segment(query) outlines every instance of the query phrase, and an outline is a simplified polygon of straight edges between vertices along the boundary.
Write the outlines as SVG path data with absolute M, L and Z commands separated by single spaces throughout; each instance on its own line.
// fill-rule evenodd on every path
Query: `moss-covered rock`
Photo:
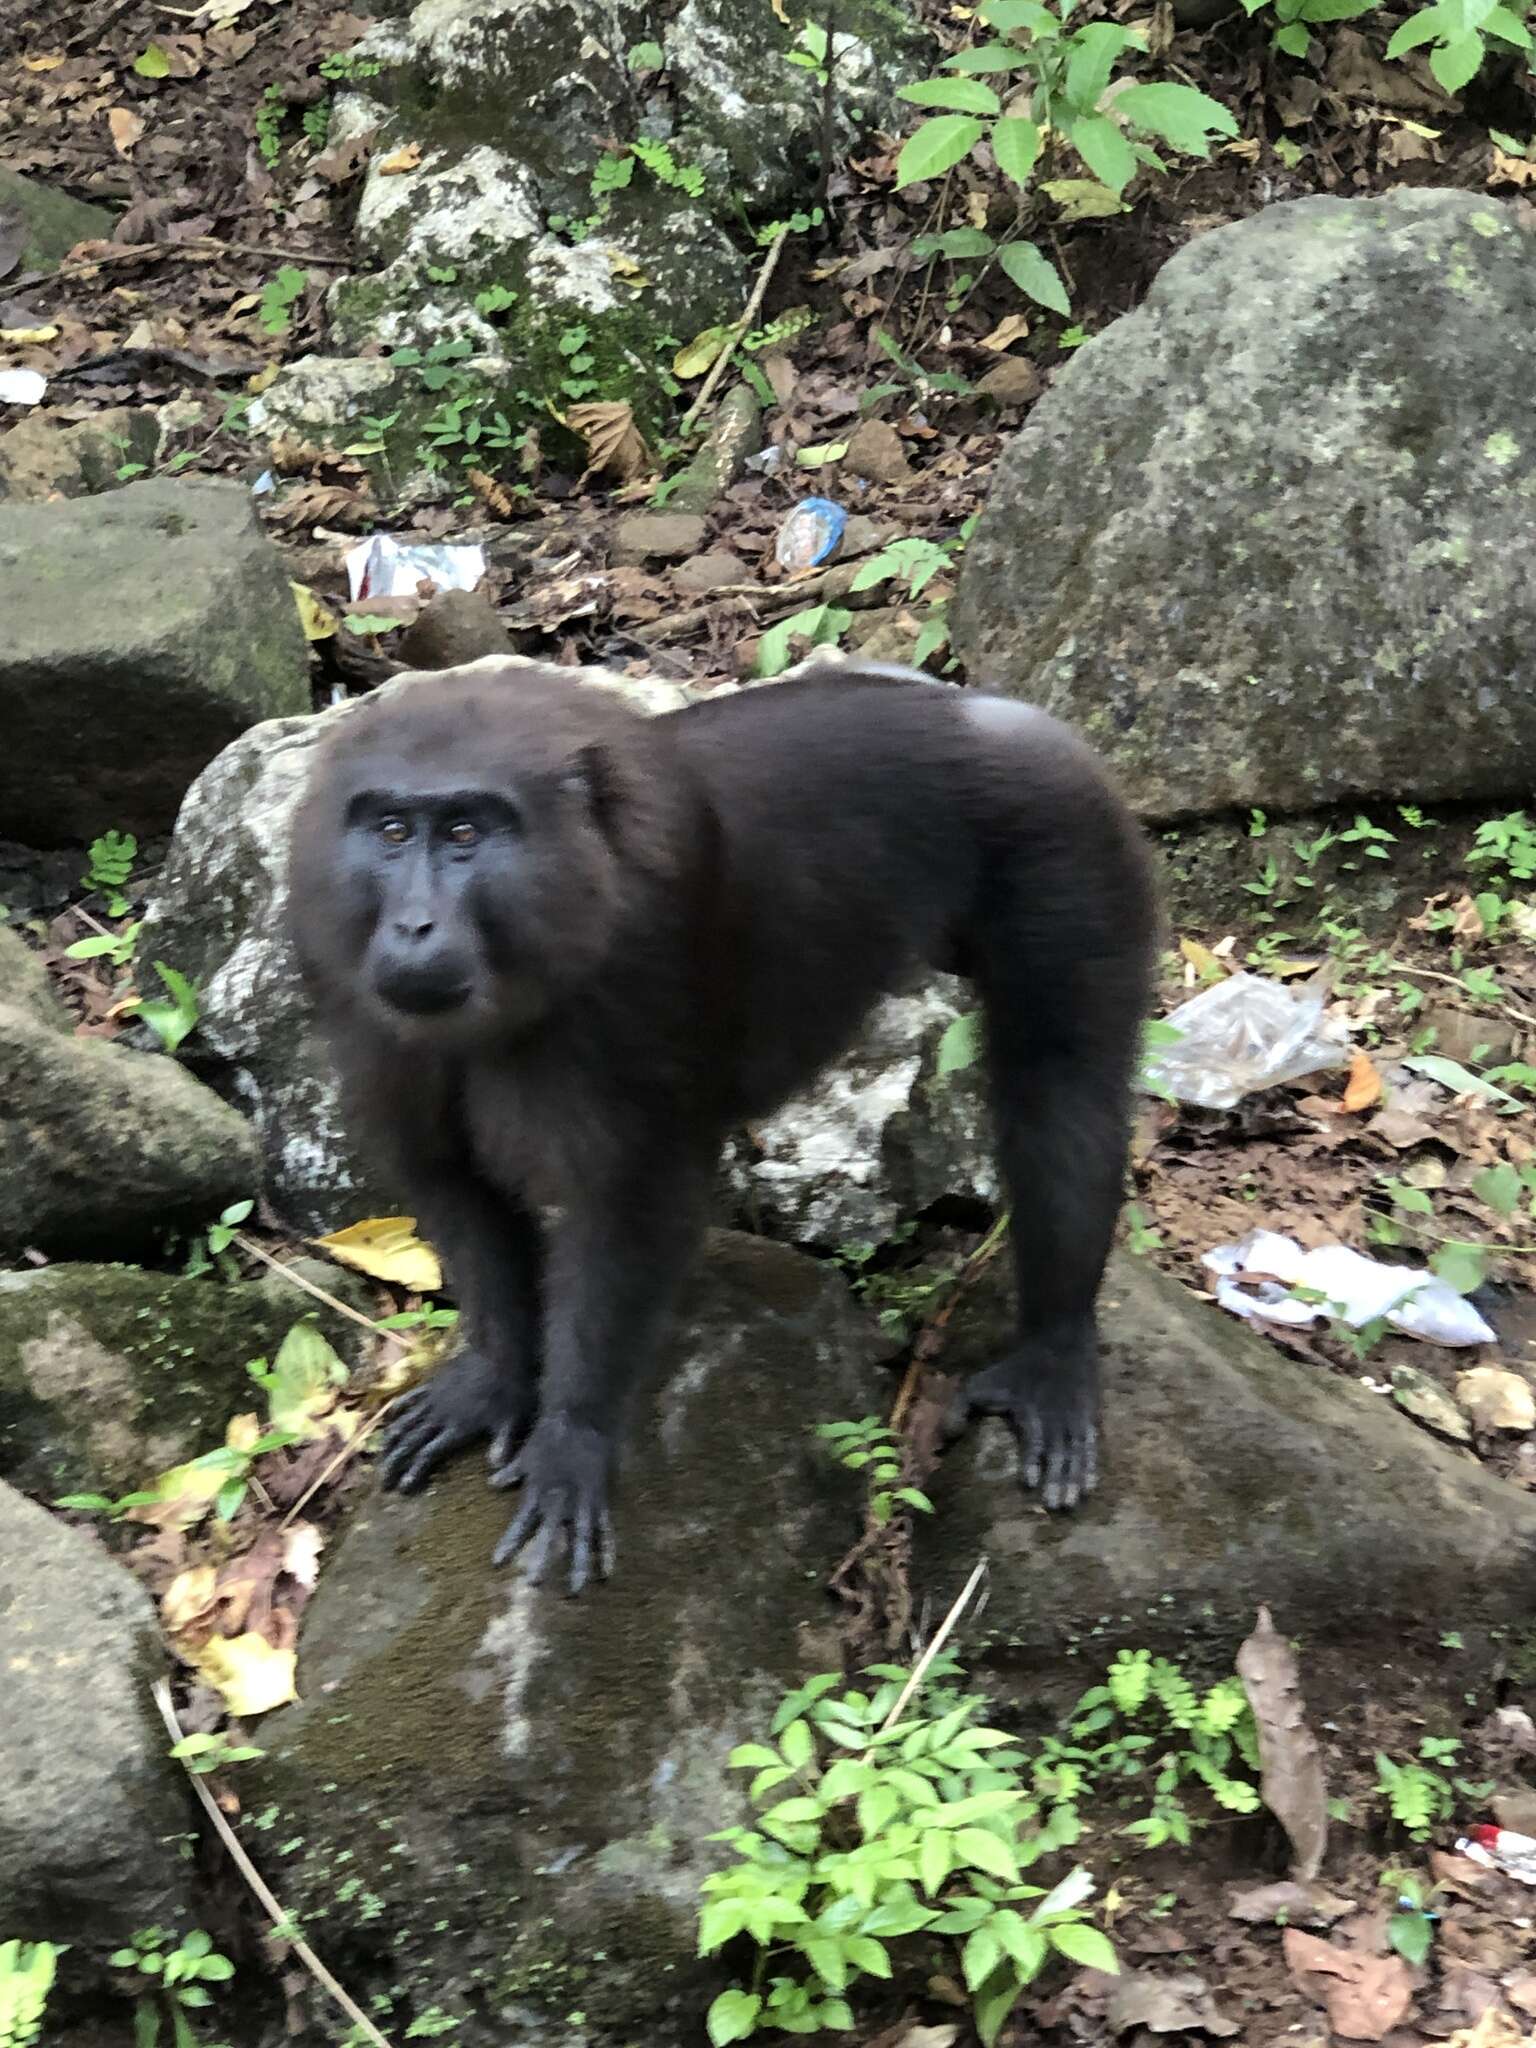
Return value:
M 258 1187 L 259 1158 L 255 1137 L 244 1118 L 171 1058 L 71 1035 L 17 1008 L 0 1007 L 0 1248 L 36 1247 L 59 1255 L 129 1250 L 153 1244 L 169 1230 L 194 1229 Z
M 69 1030 L 71 1021 L 66 1010 L 54 995 L 43 960 L 18 933 L 0 925 L 0 1004 L 15 1008 L 33 1021 L 49 1029 L 62 1032 Z
M 246 1800 L 248 1840 L 275 1885 L 355 1991 L 396 2000 L 399 2018 L 435 2005 L 465 2018 L 456 2040 L 480 2048 L 507 2040 L 696 2042 L 709 1984 L 693 1956 L 697 1886 L 718 1852 L 705 1838 L 741 1813 L 740 1776 L 725 1769 L 730 1748 L 761 1733 L 777 1698 L 796 1676 L 837 1663 L 823 1580 L 857 1530 L 857 1491 L 810 1438 L 812 1422 L 865 1413 L 874 1399 L 869 1330 L 836 1275 L 761 1239 L 714 1238 L 648 1427 L 638 1428 L 616 1501 L 617 1574 L 574 1602 L 492 1570 L 488 1559 L 510 1509 L 470 1457 L 412 1501 L 381 1495 L 363 1506 L 338 1547 L 306 1616 L 298 1669 L 303 1704 L 261 1723 L 266 1759 Z
M 121 1493 L 137 1489 L 163 1470 L 221 1444 L 229 1417 L 261 1407 L 263 1398 L 245 1369 L 254 1358 L 271 1358 L 292 1324 L 313 1312 L 328 1338 L 348 1355 L 354 1352 L 357 1327 L 278 1278 L 255 1283 L 172 1276 L 125 1266 L 62 1263 L 34 1271 L 0 1274 L 0 1478 L 46 1501 L 68 1492 Z
M 78 200 L 0 165 L 0 215 L 19 214 L 25 235 L 19 257 L 22 270 L 53 271 L 79 241 L 110 239 L 114 218 L 106 209 Z
M 1536 537 L 1536 235 L 1512 208 L 1471 193 L 1403 188 L 1381 199 L 1306 198 L 1196 239 L 1164 266 L 1142 307 L 1076 352 L 1005 455 L 963 565 L 952 620 L 971 679 L 998 684 L 1071 720 L 1114 762 L 1142 814 L 1164 820 L 1253 805 L 1295 811 L 1373 795 L 1429 800 L 1527 793 L 1536 775 L 1536 587 L 1525 569 Z
M 256 720 L 309 708 L 308 653 L 283 565 L 257 522 L 248 490 L 220 481 L 164 478 L 70 503 L 0 504 L 0 738 L 0 811 L 9 834 L 46 847 L 114 828 L 148 834 L 169 828 L 188 781 L 223 746 Z M 89 601 L 82 601 L 82 564 L 89 564 Z
M 1019 1485 L 1017 1454 L 1001 1423 L 983 1422 L 948 1459 L 930 1488 L 938 1512 L 919 1531 L 920 1581 L 940 1612 L 981 1554 L 991 1561 L 988 1622 L 1003 1642 L 1031 1650 L 1061 1650 L 1093 1637 L 1104 1651 L 1132 1644 L 1174 1649 L 1210 1629 L 1236 1640 L 1263 1601 L 1286 1633 L 1346 1644 L 1365 1633 L 1439 1629 L 1526 1617 L 1536 1564 L 1536 1501 L 1425 1431 L 1361 1384 L 1291 1356 L 1140 1259 L 1122 1253 L 1112 1262 L 1100 1303 L 1105 1342 L 1105 1462 L 1098 1493 L 1070 1516 L 1047 1516 Z M 1010 1341 L 1001 1287 L 994 1278 L 965 1303 L 950 1330 L 945 1364 L 960 1373 L 994 1358 Z

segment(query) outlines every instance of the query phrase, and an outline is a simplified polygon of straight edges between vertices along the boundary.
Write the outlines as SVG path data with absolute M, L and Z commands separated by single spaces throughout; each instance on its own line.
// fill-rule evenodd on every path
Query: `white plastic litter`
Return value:
M 1247 1094 L 1348 1062 L 1347 1034 L 1342 1024 L 1323 1015 L 1329 989 L 1315 980 L 1294 988 L 1242 971 L 1201 992 L 1171 1013 L 1165 1022 L 1182 1034 L 1178 1040 L 1152 1049 L 1145 1064 L 1151 1077 L 1181 1102 L 1209 1108 L 1230 1108 Z
M 484 576 L 486 564 L 483 548 L 469 544 L 407 544 L 381 533 L 349 550 L 345 557 L 351 600 L 414 595 L 421 579 L 430 580 L 438 590 L 473 590 Z
M 41 402 L 47 390 L 48 380 L 41 372 L 27 368 L 0 369 L 0 402 L 31 407 Z
M 1299 1328 L 1336 1317 L 1357 1329 L 1380 1317 L 1408 1335 L 1455 1349 L 1496 1341 L 1495 1333 L 1465 1297 L 1424 1269 L 1386 1265 L 1338 1243 L 1306 1251 L 1290 1237 L 1258 1228 L 1236 1244 L 1220 1246 L 1202 1256 L 1202 1264 L 1216 1276 L 1215 1297 L 1221 1306 L 1244 1318 Z M 1300 1286 L 1325 1298 L 1315 1303 L 1295 1299 L 1289 1290 Z

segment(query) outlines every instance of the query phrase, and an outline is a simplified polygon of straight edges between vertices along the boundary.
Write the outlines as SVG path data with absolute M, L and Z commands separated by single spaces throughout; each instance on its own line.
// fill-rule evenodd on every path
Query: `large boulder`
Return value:
M 0 1249 L 29 1246 L 57 1254 L 123 1251 L 150 1244 L 168 1229 L 191 1229 L 206 1223 L 226 1205 L 256 1192 L 260 1170 L 258 1147 L 246 1120 L 174 1060 L 100 1040 L 80 1038 L 22 1007 L 0 1004 Z
M 265 1406 L 246 1369 L 254 1359 L 271 1358 L 294 1323 L 314 1312 L 327 1338 L 344 1351 L 355 1351 L 356 1327 L 274 1273 L 258 1283 L 171 1275 L 131 1267 L 66 1263 L 0 1275 L 0 1478 L 46 1501 L 66 1493 L 97 1492 L 113 1496 L 136 1489 L 172 1466 L 218 1447 L 231 1416 Z
M 261 1140 L 267 1194 L 283 1214 L 306 1230 L 322 1230 L 398 1208 L 400 1199 L 353 1150 L 341 1125 L 333 1075 L 312 1030 L 285 932 L 287 837 L 317 743 L 342 708 L 307 719 L 275 721 L 249 732 L 211 763 L 189 792 L 139 940 L 141 959 L 169 958 L 194 980 L 200 995 L 199 1047 L 220 1086 L 250 1112 Z M 936 1075 L 942 1031 L 970 1001 L 957 982 L 943 981 L 880 1005 L 848 1059 L 730 1148 L 726 1177 L 735 1212 L 806 1245 L 885 1237 L 892 1223 L 951 1193 L 991 1201 L 997 1188 L 978 1074 Z M 658 714 L 682 707 L 687 694 L 675 685 L 593 669 L 571 670 L 572 687 L 618 688 L 638 708 Z M 523 661 L 506 661 L 510 688 Z M 409 673 L 384 687 L 409 686 Z
M 91 1540 L 0 1483 L 0 1653 L 4 1670 L 5 1768 L 0 1773 L 0 1894 L 7 1937 L 60 1940 L 95 1954 L 126 1940 L 137 1928 L 189 1923 L 192 1865 L 180 1852 L 193 1821 L 181 1767 L 168 1759 L 169 1740 L 151 1698 L 151 1684 L 165 1669 L 153 1606 L 145 1591 Z
M 13 215 L 21 221 L 23 238 L 20 255 L 21 271 L 52 271 L 76 244 L 84 241 L 109 239 L 113 228 L 113 216 L 103 208 L 81 201 L 0 165 L 0 226 L 6 226 Z
M 990 1560 L 989 1623 L 1010 1647 L 1052 1651 L 1092 1636 L 1103 1648 L 1144 1643 L 1171 1649 L 1210 1632 L 1229 1642 L 1245 1632 L 1258 1602 L 1269 1604 L 1279 1628 L 1312 1641 L 1358 1642 L 1367 1635 L 1528 1620 L 1536 1566 L 1536 1499 L 1488 1473 L 1474 1456 L 1440 1441 L 1356 1381 L 1297 1360 L 1142 1260 L 1122 1252 L 1113 1259 L 1100 1302 L 1105 1345 L 1105 1462 L 1099 1492 L 1070 1516 L 1050 1516 L 1020 1488 L 1014 1443 L 999 1422 L 982 1423 L 946 1460 L 930 1489 L 938 1511 L 919 1531 L 922 1584 L 941 1612 L 981 1554 Z M 1009 1343 L 1000 1289 L 964 1310 L 945 1354 L 957 1373 L 988 1361 Z
M 362 1507 L 340 1541 L 305 1617 L 298 1656 L 301 1704 L 264 1720 L 248 1813 L 261 1815 L 259 1850 L 276 1887 L 356 1993 L 382 1993 L 400 2024 L 429 2005 L 468 2016 L 466 2043 L 697 2042 L 706 1993 L 694 1955 L 698 1884 L 718 1852 L 706 1837 L 742 1815 L 742 1778 L 725 1767 L 733 1745 L 760 1736 L 780 1695 L 806 1673 L 837 1667 L 836 1625 L 821 1583 L 858 1531 L 858 1489 L 813 1442 L 814 1422 L 861 1415 L 878 1401 L 870 1330 L 838 1278 L 802 1255 L 761 1240 L 723 1235 L 711 1241 L 648 1421 L 639 1418 L 616 1501 L 617 1575 L 574 1602 L 492 1569 L 489 1556 L 514 1502 L 487 1486 L 483 1463 L 469 1455 L 414 1499 L 378 1495 Z
M 155 478 L 76 503 L 0 504 L 0 742 L 0 834 L 44 847 L 87 838 L 110 826 L 143 834 L 168 829 L 188 783 L 217 752 L 255 721 L 309 708 L 307 649 L 284 567 L 258 525 L 247 490 L 231 483 Z
M 1249 806 L 1302 809 L 1352 797 L 1466 798 L 1528 792 L 1536 772 L 1536 585 L 1527 570 L 1536 539 L 1536 232 L 1516 210 L 1471 193 L 1403 188 L 1380 200 L 1298 199 L 1199 238 L 1165 265 L 1142 307 L 1078 350 L 1005 455 L 963 566 L 953 612 L 955 639 L 971 676 L 1037 702 L 1073 722 L 1114 762 L 1137 809 L 1158 820 Z

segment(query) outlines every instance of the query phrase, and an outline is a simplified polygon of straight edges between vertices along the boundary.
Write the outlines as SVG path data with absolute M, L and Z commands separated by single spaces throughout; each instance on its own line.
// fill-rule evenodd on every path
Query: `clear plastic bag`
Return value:
M 1295 988 L 1241 971 L 1184 1002 L 1165 1020 L 1181 1037 L 1152 1050 L 1146 1062 L 1148 1077 L 1181 1102 L 1216 1109 L 1229 1108 L 1250 1093 L 1348 1062 L 1349 1048 L 1344 1028 L 1323 1016 L 1330 989 L 1318 978 Z

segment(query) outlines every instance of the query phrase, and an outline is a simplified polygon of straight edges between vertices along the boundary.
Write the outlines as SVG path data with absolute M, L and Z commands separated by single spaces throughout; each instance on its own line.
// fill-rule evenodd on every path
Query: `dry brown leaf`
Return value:
M 1357 1050 L 1351 1060 L 1342 1107 L 1347 1114 L 1358 1114 L 1372 1107 L 1381 1099 L 1383 1088 L 1381 1078 L 1369 1056 L 1364 1050 Z
M 1522 2024 L 1497 2005 L 1489 2005 L 1471 2028 L 1459 2029 L 1449 2037 L 1445 2048 L 1531 2048 L 1536 2036 L 1527 2032 Z
M 1005 316 L 992 331 L 981 339 L 980 346 L 990 352 L 1000 353 L 1008 349 L 1015 341 L 1025 338 L 1030 330 L 1027 317 L 1020 313 L 1012 313 Z
M 1236 1664 L 1257 1723 L 1261 1768 L 1261 1797 L 1284 1828 L 1294 1853 L 1292 1875 L 1305 1884 L 1318 1877 L 1327 1843 L 1327 1796 L 1319 1747 L 1306 1720 L 1296 1659 L 1286 1638 L 1274 1629 L 1267 1607 L 1260 1607 L 1255 1630 L 1239 1649 Z
M 1526 158 L 1513 156 L 1495 146 L 1493 152 L 1493 163 L 1486 179 L 1487 186 L 1510 185 L 1523 187 L 1536 182 L 1536 163 Z
M 1286 1963 L 1302 1988 L 1325 2005 L 1332 2030 L 1346 2040 L 1379 2041 L 1405 2018 L 1412 2003 L 1412 1980 L 1408 1966 L 1398 1955 L 1376 1956 L 1340 1948 L 1299 1929 L 1287 1927 L 1282 1935 Z
M 419 144 L 411 143 L 403 146 L 380 161 L 377 167 L 379 175 L 400 175 L 416 170 L 422 162 L 422 150 Z
M 634 421 L 632 407 L 624 401 L 586 403 L 570 407 L 564 422 L 585 441 L 588 453 L 588 474 L 601 473 L 612 475 L 622 482 L 638 477 L 650 464 L 650 452 Z
M 107 120 L 115 149 L 120 156 L 127 157 L 145 133 L 145 121 L 126 107 L 116 107 L 107 110 Z
M 479 499 L 498 517 L 509 518 L 514 510 L 515 501 L 510 491 L 493 476 L 487 472 L 476 468 L 466 470 L 466 480 Z

